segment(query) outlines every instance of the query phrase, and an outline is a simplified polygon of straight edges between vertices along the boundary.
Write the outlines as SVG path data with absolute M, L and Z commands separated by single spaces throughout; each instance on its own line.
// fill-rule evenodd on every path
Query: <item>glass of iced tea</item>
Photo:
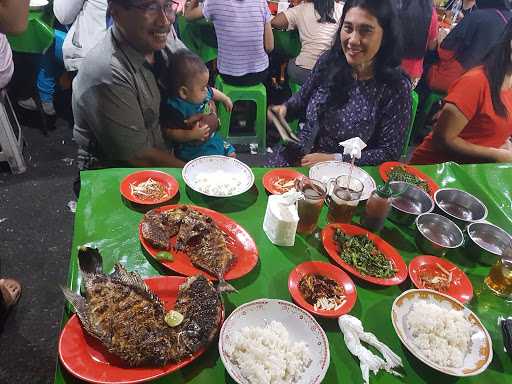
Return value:
M 486 284 L 492 292 L 499 296 L 508 298 L 512 298 L 512 243 L 510 246 L 504 250 L 499 261 L 491 269 L 488 276 L 484 280 Z
M 310 234 L 315 230 L 317 223 L 326 195 L 326 187 L 322 182 L 304 177 L 296 180 L 295 185 L 296 190 L 302 192 L 305 198 L 298 201 L 298 209 L 299 221 L 297 229 L 297 232 L 303 234 Z
M 329 223 L 350 223 L 358 205 L 364 186 L 362 182 L 353 176 L 350 177 L 350 181 L 348 175 L 341 175 L 336 179 L 331 193 L 327 200 L 329 208 L 327 218 Z

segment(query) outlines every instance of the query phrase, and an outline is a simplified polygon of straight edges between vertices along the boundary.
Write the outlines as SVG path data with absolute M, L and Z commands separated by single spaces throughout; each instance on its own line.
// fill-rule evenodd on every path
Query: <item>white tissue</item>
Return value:
M 344 147 L 343 155 L 349 155 L 351 158 L 355 158 L 360 159 L 361 157 L 361 151 L 367 146 L 359 137 L 355 137 L 339 143 L 339 145 Z
M 344 340 L 350 352 L 360 360 L 360 367 L 365 384 L 369 384 L 369 372 L 376 374 L 381 368 L 392 374 L 398 376 L 402 376 L 397 372 L 392 369 L 403 365 L 402 364 L 400 357 L 394 353 L 391 349 L 377 339 L 375 335 L 364 331 L 361 321 L 353 316 L 348 315 L 344 315 L 337 319 L 339 326 L 344 335 Z M 374 354 L 362 345 L 361 341 L 374 346 L 382 355 L 384 359 Z
M 295 236 L 299 218 L 297 210 L 297 201 L 303 198 L 303 194 L 293 189 L 281 195 L 270 195 L 268 201 L 263 226 L 264 231 L 271 242 L 277 245 L 284 246 L 293 246 L 295 241 Z

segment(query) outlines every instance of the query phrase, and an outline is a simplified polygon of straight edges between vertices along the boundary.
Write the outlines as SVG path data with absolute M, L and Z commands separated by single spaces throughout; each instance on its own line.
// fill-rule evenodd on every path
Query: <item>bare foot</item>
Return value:
M 0 279 L 0 291 L 7 306 L 8 307 L 15 305 L 18 301 L 21 294 L 21 285 L 16 280 L 12 279 Z
M 237 157 L 235 152 L 233 152 L 227 155 L 227 156 L 232 158 L 236 158 Z

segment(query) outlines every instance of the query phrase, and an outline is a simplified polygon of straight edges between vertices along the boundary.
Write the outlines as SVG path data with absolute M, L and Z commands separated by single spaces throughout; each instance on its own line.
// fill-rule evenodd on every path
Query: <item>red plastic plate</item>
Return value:
M 284 169 L 275 169 L 268 172 L 264 175 L 262 181 L 265 188 L 269 193 L 274 194 L 281 194 L 285 192 L 282 189 L 275 186 L 274 183 L 280 179 L 294 180 L 300 177 L 304 177 L 304 175 L 293 169 L 282 168 Z
M 133 173 L 127 176 L 121 181 L 120 188 L 120 193 L 128 200 L 138 204 L 150 205 L 159 204 L 168 201 L 174 197 L 179 190 L 179 185 L 174 177 L 164 172 L 152 170 L 146 170 Z M 169 197 L 161 199 L 151 199 L 143 200 L 131 194 L 130 184 L 135 184 L 137 185 L 148 180 L 150 178 L 163 184 Z
M 313 261 L 300 264 L 290 273 L 288 281 L 288 289 L 294 301 L 300 306 L 311 313 L 322 317 L 331 318 L 337 318 L 351 311 L 357 299 L 357 295 L 356 288 L 351 278 L 341 269 L 331 264 L 317 261 Z M 325 310 L 315 310 L 314 307 L 305 300 L 299 288 L 299 284 L 302 278 L 308 274 L 322 275 L 335 281 L 344 288 L 346 298 L 346 302 L 337 310 L 323 311 Z
M 249 273 L 256 265 L 258 261 L 258 251 L 254 241 L 245 229 L 233 220 L 222 214 L 206 208 L 189 205 L 189 207 L 212 218 L 216 224 L 227 236 L 228 247 L 234 255 L 235 260 L 232 266 L 224 276 L 225 280 L 231 280 L 239 278 Z M 164 266 L 176 272 L 186 276 L 193 276 L 197 274 L 202 274 L 211 280 L 217 280 L 217 278 L 203 270 L 197 268 L 193 265 L 185 252 L 175 250 L 176 236 L 170 238 L 170 247 L 169 249 L 173 256 L 173 261 L 157 260 L 155 255 L 162 250 L 154 248 L 142 238 L 141 223 L 139 226 L 139 236 L 141 243 L 148 253 Z M 180 207 L 181 205 L 168 205 L 155 209 L 161 212 Z
M 440 265 L 447 270 L 452 272 L 452 283 L 446 292 L 442 292 L 454 298 L 464 304 L 470 301 L 473 296 L 473 288 L 471 282 L 463 271 L 458 267 L 456 265 L 445 259 L 429 255 L 421 255 L 414 258 L 409 265 L 409 274 L 414 286 L 420 289 L 425 288 L 422 283 L 420 277 L 420 272 L 427 271 L 434 273 L 440 269 L 436 267 L 436 263 Z
M 354 225 L 348 224 L 333 223 L 325 227 L 322 231 L 322 239 L 324 247 L 330 257 L 344 269 L 359 278 L 371 283 L 383 286 L 388 286 L 397 285 L 403 282 L 407 278 L 408 274 L 407 266 L 399 253 L 394 247 L 378 236 L 370 232 L 363 228 Z M 355 268 L 344 261 L 339 254 L 336 243 L 333 238 L 336 228 L 338 228 L 348 235 L 365 235 L 374 242 L 377 248 L 384 254 L 387 259 L 391 260 L 397 272 L 394 277 L 385 279 L 371 276 L 363 275 Z
M 379 167 L 379 173 L 381 178 L 385 183 L 389 179 L 388 174 L 394 167 L 399 166 L 403 166 L 406 171 L 407 172 L 425 181 L 429 186 L 430 191 L 430 195 L 433 196 L 434 194 L 439 188 L 438 184 L 431 178 L 427 175 L 422 172 L 418 169 L 412 166 L 398 162 L 384 162 Z
M 61 362 L 72 375 L 88 382 L 100 384 L 119 384 L 140 383 L 166 375 L 189 364 L 205 352 L 206 348 L 202 348 L 190 357 L 177 363 L 172 363 L 162 367 L 151 368 L 149 367 L 139 368 L 128 367 L 118 358 L 110 354 L 98 340 L 90 336 L 84 331 L 76 314 L 71 317 L 62 330 L 59 341 L 59 354 Z M 159 276 L 144 280 L 148 287 L 162 299 L 166 311 L 174 308 L 180 285 L 185 281 L 187 277 L 169 276 Z M 222 322 L 225 316 L 222 312 Z

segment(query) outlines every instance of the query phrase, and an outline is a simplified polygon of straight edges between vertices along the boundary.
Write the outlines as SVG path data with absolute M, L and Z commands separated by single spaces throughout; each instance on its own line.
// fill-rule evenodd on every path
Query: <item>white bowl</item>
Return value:
M 230 335 L 246 326 L 256 326 L 263 327 L 275 320 L 281 322 L 286 328 L 292 341 L 304 341 L 308 347 L 312 361 L 296 384 L 318 384 L 322 382 L 330 363 L 330 354 L 328 340 L 325 333 L 314 317 L 301 308 L 287 301 L 271 299 L 259 299 L 237 307 L 225 321 L 221 329 L 219 339 L 219 351 L 221 359 L 230 376 L 239 384 L 250 384 L 241 374 L 238 367 L 232 363 L 226 354 L 224 346 L 230 343 Z
M 182 170 L 182 175 L 185 182 L 189 187 L 195 191 L 211 197 L 229 197 L 241 194 L 249 190 L 254 183 L 254 175 L 251 169 L 244 163 L 234 158 L 217 155 L 212 156 L 203 156 L 195 159 L 187 163 Z
M 30 0 L 29 6 L 30 10 L 38 10 L 42 9 L 48 5 L 50 1 L 46 0 Z
M 425 289 L 412 289 L 406 291 L 396 298 L 392 306 L 391 315 L 393 326 L 399 338 L 409 351 L 421 361 L 434 369 L 449 375 L 460 377 L 464 377 L 477 375 L 483 372 L 493 359 L 492 341 L 488 332 L 476 315 L 457 300 L 445 294 L 436 291 Z M 430 303 L 434 303 L 448 310 L 452 309 L 463 312 L 465 318 L 472 324 L 474 331 L 471 340 L 469 350 L 465 357 L 464 362 L 462 367 L 447 367 L 439 365 L 432 361 L 430 361 L 414 343 L 411 335 L 405 324 L 405 319 L 412 309 L 413 304 L 420 301 L 425 301 Z
M 326 185 L 329 195 L 332 190 L 333 183 L 338 176 L 343 175 L 349 175 L 351 164 L 339 161 L 326 161 L 315 164 L 309 171 L 309 178 L 320 181 Z M 367 200 L 370 196 L 371 192 L 376 189 L 376 184 L 373 178 L 364 170 L 356 166 L 355 165 L 351 174 L 363 183 L 364 187 L 360 200 Z

